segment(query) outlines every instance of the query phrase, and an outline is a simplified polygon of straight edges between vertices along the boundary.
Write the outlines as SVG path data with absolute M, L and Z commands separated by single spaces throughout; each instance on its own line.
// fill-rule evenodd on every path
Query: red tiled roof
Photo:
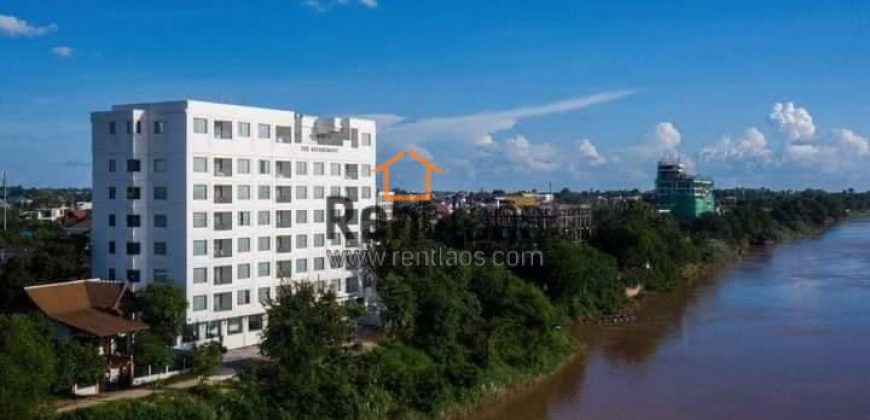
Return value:
M 147 325 L 141 322 L 125 318 L 119 308 L 119 304 L 127 289 L 125 283 L 104 281 L 92 279 L 25 287 L 25 292 L 33 303 L 51 319 L 79 330 L 100 337 L 107 337 L 146 329 Z

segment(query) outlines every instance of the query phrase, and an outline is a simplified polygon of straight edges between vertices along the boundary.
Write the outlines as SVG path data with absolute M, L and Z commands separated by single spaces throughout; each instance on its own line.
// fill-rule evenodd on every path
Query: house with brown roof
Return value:
M 55 334 L 60 337 L 68 337 L 87 342 L 96 344 L 101 354 L 107 357 L 107 370 L 104 383 L 100 384 L 100 388 L 124 386 L 130 385 L 134 376 L 134 367 L 132 350 L 135 333 L 149 328 L 146 324 L 128 317 L 127 310 L 131 296 L 126 283 L 93 279 L 87 279 L 25 287 L 24 291 L 33 309 L 39 311 L 52 321 Z

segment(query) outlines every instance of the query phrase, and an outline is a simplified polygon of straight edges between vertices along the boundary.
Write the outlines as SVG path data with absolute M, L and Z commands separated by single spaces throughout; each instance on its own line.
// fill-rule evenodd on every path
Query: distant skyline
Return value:
M 603 2 L 505 0 L 498 3 L 465 0 L 317 0 L 178 2 L 159 0 L 146 3 L 40 0 L 0 1 L 0 171 L 8 170 L 10 184 L 45 186 L 90 186 L 90 113 L 118 104 L 187 98 L 293 110 L 316 115 L 368 116 L 379 121 L 379 157 L 412 146 L 446 171 L 432 179 L 434 190 L 523 189 L 570 189 L 652 188 L 656 160 L 664 154 L 678 154 L 700 173 L 714 178 L 718 187 L 752 186 L 870 190 L 870 76 L 870 3 L 853 1 Z

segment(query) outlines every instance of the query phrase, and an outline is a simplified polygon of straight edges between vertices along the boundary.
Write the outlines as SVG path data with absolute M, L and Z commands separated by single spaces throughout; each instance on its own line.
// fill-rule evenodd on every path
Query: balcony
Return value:
M 233 221 L 232 212 L 216 212 L 214 215 L 214 231 L 227 231 L 232 230 L 233 225 Z
M 358 166 L 354 164 L 347 164 L 344 169 L 345 175 L 344 174 L 344 179 L 349 180 L 355 180 L 359 179 Z
M 214 258 L 228 258 L 233 256 L 232 248 L 232 239 L 223 239 L 219 240 L 214 240 Z
M 219 177 L 232 177 L 233 173 L 232 166 L 232 159 L 228 159 L 216 158 L 214 161 L 214 176 Z
M 283 186 L 285 187 L 276 187 L 276 203 L 292 203 L 292 187 Z

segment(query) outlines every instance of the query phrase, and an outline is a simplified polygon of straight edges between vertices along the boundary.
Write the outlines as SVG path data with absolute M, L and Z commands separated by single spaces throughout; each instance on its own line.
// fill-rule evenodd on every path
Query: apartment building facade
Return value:
M 92 269 L 94 277 L 125 280 L 137 290 L 153 281 L 173 281 L 183 288 L 188 302 L 186 331 L 179 345 L 218 339 L 229 349 L 258 343 L 265 323 L 266 302 L 276 296 L 279 287 L 296 282 L 314 282 L 319 288 L 332 289 L 341 300 L 372 295 L 370 274 L 333 264 L 326 252 L 358 248 L 360 244 L 360 209 L 375 205 L 377 196 L 376 181 L 372 172 L 376 156 L 376 129 L 374 121 L 350 118 L 320 118 L 287 111 L 188 100 L 182 101 L 112 106 L 112 110 L 92 113 L 93 194 Z M 352 237 L 327 237 L 327 197 L 347 197 L 358 211 L 350 216 Z

